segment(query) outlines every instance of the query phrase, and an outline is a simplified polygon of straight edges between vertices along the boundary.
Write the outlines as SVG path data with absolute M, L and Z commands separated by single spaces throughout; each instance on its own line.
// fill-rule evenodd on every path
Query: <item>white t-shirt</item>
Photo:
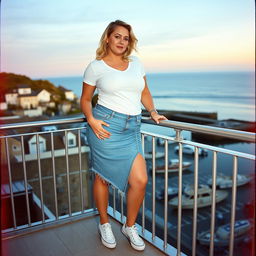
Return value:
M 145 74 L 144 68 L 138 57 L 134 56 L 130 56 L 129 64 L 127 70 L 121 71 L 111 67 L 102 60 L 93 60 L 87 67 L 84 73 L 84 77 L 83 81 L 88 84 L 92 86 L 96 86 L 98 90 L 98 104 L 102 105 L 108 108 L 118 112 L 130 115 L 136 115 L 141 113 L 141 93 L 144 88 L 145 84 L 143 77 Z

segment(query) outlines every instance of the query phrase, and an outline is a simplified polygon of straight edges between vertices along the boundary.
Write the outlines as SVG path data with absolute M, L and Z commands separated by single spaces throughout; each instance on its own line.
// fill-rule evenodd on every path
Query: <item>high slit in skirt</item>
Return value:
M 141 125 L 141 114 L 135 115 L 129 115 L 117 112 L 98 104 L 97 103 L 93 110 L 93 114 L 94 118 L 102 120 L 110 125 L 102 127 L 111 133 L 110 138 L 98 139 L 88 123 L 87 124 L 86 134 L 91 154 L 90 170 L 99 175 L 102 179 L 116 188 L 122 193 L 126 192 L 129 176 L 133 162 L 138 154 L 141 154 L 144 158 L 144 153 L 142 149 L 140 129 Z

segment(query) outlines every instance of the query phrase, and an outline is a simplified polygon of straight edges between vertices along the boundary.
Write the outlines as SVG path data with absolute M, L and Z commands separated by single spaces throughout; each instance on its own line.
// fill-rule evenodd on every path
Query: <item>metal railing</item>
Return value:
M 82 155 L 81 132 L 84 127 L 61 129 L 54 131 L 50 131 L 16 134 L 8 134 L 8 130 L 12 130 L 27 127 L 40 127 L 48 125 L 63 125 L 79 123 L 84 123 L 86 118 L 71 118 L 55 120 L 0 125 L 0 133 L 7 134 L 0 136 L 1 142 L 4 145 L 6 157 L 6 164 L 8 175 L 12 215 L 13 219 L 13 227 L 1 231 L 6 238 L 20 230 L 35 228 L 52 223 L 56 223 L 95 212 L 94 206 L 91 204 L 91 208 L 85 209 L 83 189 L 84 186 L 82 174 L 87 170 L 82 170 Z M 168 255 L 186 255 L 182 252 L 182 237 L 181 233 L 182 221 L 183 165 L 183 145 L 191 145 L 194 149 L 194 179 L 193 186 L 194 190 L 193 211 L 193 215 L 192 246 L 191 255 L 197 255 L 197 228 L 198 210 L 199 150 L 204 149 L 209 150 L 212 154 L 212 182 L 211 203 L 210 236 L 209 255 L 214 255 L 215 242 L 214 244 L 216 205 L 216 183 L 218 154 L 223 154 L 231 156 L 233 160 L 232 185 L 230 228 L 231 226 L 230 234 L 228 255 L 233 255 L 235 235 L 234 228 L 236 216 L 237 183 L 238 167 L 238 158 L 247 159 L 255 162 L 255 155 L 214 146 L 186 140 L 182 138 L 181 133 L 183 130 L 192 132 L 225 137 L 253 143 L 255 143 L 255 134 L 247 132 L 194 124 L 172 121 L 163 121 L 158 125 L 163 126 L 169 129 L 174 129 L 176 133 L 175 137 L 168 136 L 143 130 L 141 132 L 143 148 L 145 152 L 145 137 L 152 137 L 152 161 L 151 204 L 151 230 L 146 229 L 146 219 L 149 219 L 144 199 L 141 209 L 141 217 L 140 232 L 143 237 Z M 9 144 L 10 138 L 18 138 L 21 143 L 21 150 L 27 213 L 27 224 L 19 226 L 16 219 L 13 186 L 13 182 Z M 28 184 L 25 147 L 24 142 L 24 136 L 36 135 L 36 150 L 38 171 L 39 189 L 39 193 L 41 201 L 41 221 L 31 222 L 30 207 L 28 192 Z M 169 235 L 168 228 L 170 221 L 168 221 L 169 209 L 168 203 L 169 161 L 169 140 L 178 144 L 178 192 L 177 223 L 176 244 L 169 242 Z M 54 214 L 55 218 L 45 218 L 44 192 L 42 183 L 43 179 L 41 171 L 41 154 L 39 136 L 50 134 L 52 172 L 53 182 Z M 64 135 L 65 154 L 64 154 L 66 170 L 68 203 L 68 214 L 59 217 L 55 162 L 54 134 L 62 131 Z M 164 140 L 164 197 L 163 234 L 162 238 L 156 235 L 156 164 L 156 139 L 160 138 Z M 73 212 L 72 207 L 72 202 L 70 186 L 70 171 L 68 137 L 68 133 L 76 130 L 78 138 L 78 143 L 77 150 L 79 171 L 78 169 L 80 188 L 80 211 Z M 108 213 L 116 219 L 123 222 L 125 218 L 124 213 L 125 200 L 120 193 L 117 199 L 115 190 L 113 187 L 112 195 L 113 201 L 111 206 L 109 206 Z M 143 118 L 141 122 L 154 125 L 155 123 L 147 118 Z M 119 200 L 120 211 L 116 208 Z

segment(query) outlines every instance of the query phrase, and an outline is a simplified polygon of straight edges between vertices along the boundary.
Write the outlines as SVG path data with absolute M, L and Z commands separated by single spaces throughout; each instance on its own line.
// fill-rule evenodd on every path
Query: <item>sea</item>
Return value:
M 219 120 L 228 119 L 234 119 L 248 121 L 255 121 L 255 72 L 197 72 L 181 73 L 150 73 L 146 75 L 148 86 L 153 97 L 154 102 L 157 109 L 185 111 L 208 112 L 217 112 Z M 81 76 L 68 77 L 53 77 L 45 78 L 57 86 L 61 85 L 68 89 L 73 90 L 75 94 L 79 97 L 81 96 L 82 88 L 82 73 Z

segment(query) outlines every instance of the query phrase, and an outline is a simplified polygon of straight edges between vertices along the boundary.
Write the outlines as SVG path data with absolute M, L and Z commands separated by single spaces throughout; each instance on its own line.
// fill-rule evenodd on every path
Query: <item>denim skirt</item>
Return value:
M 88 123 L 87 124 L 86 134 L 90 150 L 91 155 L 90 170 L 99 175 L 102 179 L 116 188 L 122 193 L 125 193 L 127 188 L 128 180 L 132 165 L 134 160 L 139 152 L 144 158 L 144 154 L 142 149 L 140 129 L 141 125 L 141 114 L 135 115 L 128 115 L 114 111 L 102 105 L 97 104 L 93 109 L 93 114 L 94 118 L 102 120 L 110 125 L 108 126 L 103 125 L 103 128 L 110 132 L 111 134 L 109 138 L 102 139 L 98 139 Z

